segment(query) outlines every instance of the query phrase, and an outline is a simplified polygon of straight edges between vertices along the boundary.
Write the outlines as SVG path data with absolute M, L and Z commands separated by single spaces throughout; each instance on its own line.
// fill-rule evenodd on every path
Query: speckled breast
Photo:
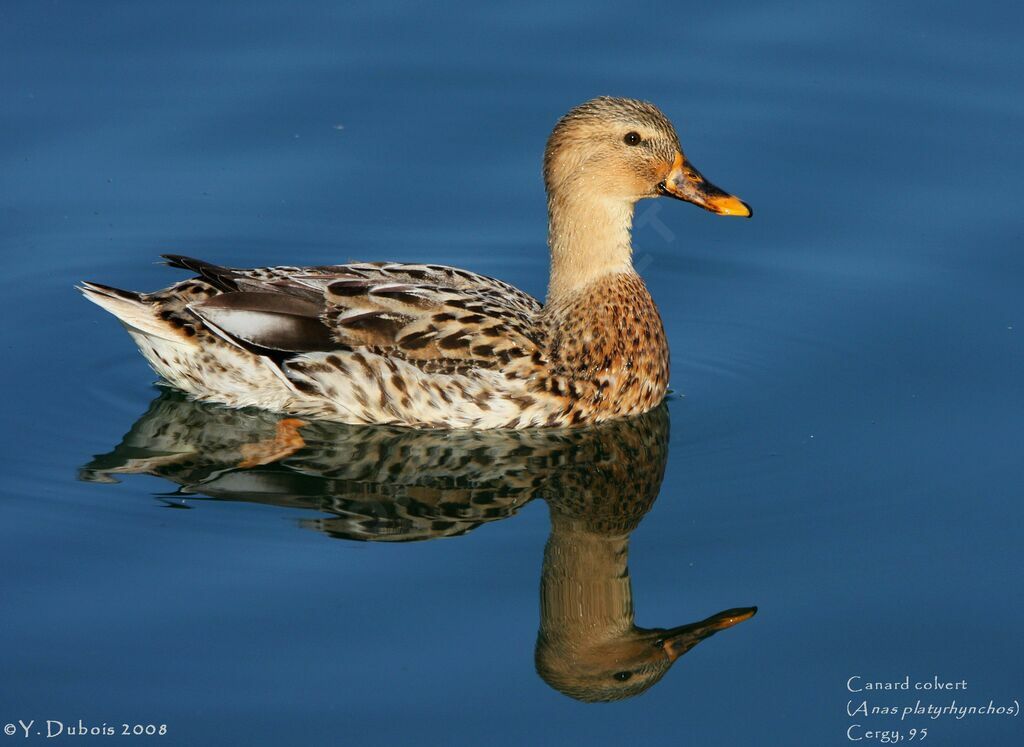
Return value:
M 553 304 L 546 311 L 549 334 L 546 353 L 553 373 L 567 381 L 570 397 L 575 394 L 573 407 L 583 419 L 602 419 L 606 417 L 636 414 L 648 411 L 661 402 L 667 390 L 669 370 L 669 352 L 661 317 L 642 279 L 635 274 L 620 273 L 600 280 L 567 298 Z

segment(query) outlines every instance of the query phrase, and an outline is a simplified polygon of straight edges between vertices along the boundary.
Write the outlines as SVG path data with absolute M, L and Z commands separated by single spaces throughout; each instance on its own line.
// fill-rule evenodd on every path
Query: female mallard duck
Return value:
M 546 304 L 499 280 L 447 266 L 377 262 L 311 267 L 227 268 L 176 255 L 165 256 L 171 266 L 191 270 L 198 276 L 154 293 L 132 293 L 85 281 L 82 289 L 87 298 L 119 317 L 154 370 L 170 384 L 199 399 L 345 422 L 452 428 L 514 428 L 577 425 L 647 412 L 663 399 L 668 383 L 668 348 L 660 316 L 644 284 L 632 267 L 630 234 L 634 205 L 641 198 L 669 195 L 723 215 L 750 216 L 748 205 L 708 183 L 683 156 L 673 125 L 656 106 L 636 100 L 601 97 L 574 108 L 557 123 L 545 149 L 544 175 L 549 211 L 550 280 Z

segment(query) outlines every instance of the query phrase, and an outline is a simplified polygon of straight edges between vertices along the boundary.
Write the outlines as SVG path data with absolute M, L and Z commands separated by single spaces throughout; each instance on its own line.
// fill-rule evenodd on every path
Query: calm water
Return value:
M 1024 697 L 1021 567 L 1024 329 L 1020 170 L 1024 124 L 1023 12 L 1016 3 L 731 3 L 726 5 L 543 3 L 486 12 L 467 2 L 441 8 L 404 5 L 7 2 L 0 6 L 0 242 L 6 427 L 0 509 L 0 721 L 168 724 L 162 744 L 847 744 L 847 728 L 929 728 L 929 744 L 1020 744 L 1019 717 L 849 718 L 847 680 L 967 680 L 966 693 L 925 695 L 924 703 L 1003 704 Z M 274 432 L 273 417 L 197 406 L 161 392 L 120 326 L 71 290 L 80 278 L 151 290 L 180 276 L 153 261 L 171 250 L 237 265 L 377 259 L 442 261 L 497 275 L 543 297 L 547 273 L 540 153 L 551 125 L 570 106 L 602 92 L 654 100 L 675 120 L 688 154 L 710 179 L 754 205 L 753 221 L 723 220 L 677 202 L 640 205 L 635 258 L 662 310 L 674 355 L 668 408 L 641 422 L 567 436 L 449 436 L 318 426 L 302 452 L 260 466 L 244 445 Z M 551 642 L 587 642 L 563 607 L 592 605 L 592 625 L 628 626 L 671 627 L 756 604 L 758 615 L 698 645 L 643 695 L 610 704 L 581 703 L 556 689 L 587 688 Z M 894 694 L 870 704 L 911 704 L 920 694 Z M 627 536 L 630 576 L 615 574 Z

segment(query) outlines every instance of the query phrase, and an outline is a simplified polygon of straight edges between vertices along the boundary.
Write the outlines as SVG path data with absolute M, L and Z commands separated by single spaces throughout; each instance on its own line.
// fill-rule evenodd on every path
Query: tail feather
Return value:
M 78 288 L 86 298 L 112 314 L 128 327 L 141 333 L 180 343 L 182 338 L 162 320 L 154 311 L 152 304 L 146 301 L 142 294 L 88 281 L 82 281 Z
M 231 292 L 239 290 L 238 286 L 235 281 L 237 274 L 235 270 L 183 255 L 165 254 L 161 257 L 166 260 L 168 266 L 175 268 L 186 269 L 194 272 L 220 290 L 226 292 Z
M 88 281 L 82 281 L 80 286 L 75 286 L 93 301 L 92 294 L 119 299 L 125 301 L 137 303 L 142 303 L 142 294 L 132 291 L 128 291 L 99 283 Z

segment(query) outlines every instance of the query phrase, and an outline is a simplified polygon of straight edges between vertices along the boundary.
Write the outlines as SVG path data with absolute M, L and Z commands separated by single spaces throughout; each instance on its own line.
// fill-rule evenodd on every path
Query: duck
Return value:
M 659 311 L 632 261 L 631 230 L 635 205 L 640 199 L 666 197 L 689 202 L 718 215 L 751 217 L 748 204 L 708 182 L 685 156 L 672 123 L 653 103 L 604 95 L 574 107 L 555 124 L 543 156 L 543 177 L 547 195 L 550 277 L 544 303 L 502 280 L 442 264 L 362 262 L 323 266 L 227 267 L 181 255 L 163 255 L 168 265 L 194 275 L 156 292 L 140 293 L 84 280 L 79 287 L 84 296 L 118 318 L 161 381 L 195 399 L 345 423 L 448 429 L 513 429 L 578 426 L 647 413 L 666 397 L 669 373 L 669 347 Z

